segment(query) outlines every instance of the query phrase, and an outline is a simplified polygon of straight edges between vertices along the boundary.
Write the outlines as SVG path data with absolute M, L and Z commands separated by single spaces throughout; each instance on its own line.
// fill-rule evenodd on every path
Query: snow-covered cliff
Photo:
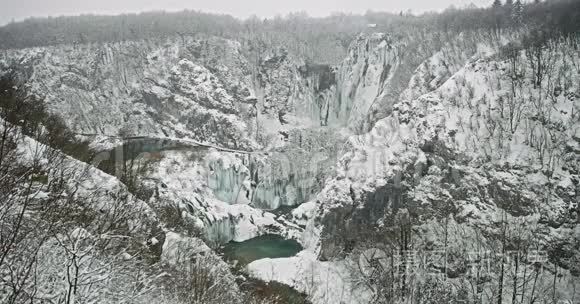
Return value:
M 307 291 L 311 287 L 301 283 L 313 277 L 324 288 L 311 291 L 321 301 L 340 301 L 357 295 L 362 289 L 376 296 L 375 282 L 357 287 L 343 284 L 352 280 L 348 275 L 341 275 L 340 288 L 307 269 L 286 276 L 268 269 L 280 269 L 297 262 L 316 268 L 332 268 L 337 276 L 363 248 L 377 248 L 396 255 L 399 250 L 421 255 L 436 251 L 446 252 L 445 264 L 421 264 L 410 274 L 407 283 L 421 286 L 429 276 L 429 267 L 445 267 L 446 279 L 454 282 L 448 296 L 459 297 L 463 285 L 478 279 L 468 266 L 480 262 L 472 256 L 488 250 L 494 251 L 487 283 L 480 283 L 477 291 L 465 291 L 475 297 L 487 291 L 497 293 L 497 285 L 505 284 L 503 268 L 522 263 L 509 278 L 517 281 L 536 272 L 534 289 L 517 286 L 503 286 L 502 296 L 519 293 L 526 299 L 536 297 L 566 301 L 578 296 L 572 287 L 578 284 L 577 255 L 580 188 L 580 152 L 579 148 L 580 116 L 578 69 L 574 68 L 580 59 L 572 44 L 558 43 L 540 50 L 545 74 L 540 81 L 528 65 L 531 54 L 521 50 L 506 57 L 504 46 L 481 46 L 477 54 L 468 60 L 460 70 L 447 77 L 448 68 L 438 52 L 419 67 L 400 100 L 393 105 L 392 113 L 376 123 L 370 132 L 350 137 L 345 154 L 340 158 L 336 178 L 327 182 L 309 215 L 303 242 L 308 249 L 296 258 L 258 261 L 249 265 L 250 271 L 258 277 L 295 283 L 296 288 Z M 534 270 L 525 274 L 522 269 L 539 261 L 522 258 L 514 262 L 513 254 L 543 253 L 542 266 L 552 270 L 545 272 Z M 321 261 L 315 261 L 309 256 L 313 251 Z
M 479 36 L 461 37 L 430 53 L 416 67 L 404 48 L 409 41 L 378 33 L 361 35 L 352 42 L 345 60 L 335 66 L 310 63 L 282 49 L 267 49 L 257 61 L 236 41 L 219 38 L 194 39 L 188 38 L 90 45 L 61 46 L 10 51 L 0 57 L 3 69 L 18 63 L 27 77 L 32 92 L 46 99 L 51 111 L 62 115 L 71 128 L 80 133 L 116 135 L 136 135 L 190 139 L 224 148 L 162 151 L 139 179 L 152 193 L 147 202 L 155 210 L 178 208 L 184 225 L 190 225 L 213 244 L 245 240 L 270 232 L 299 240 L 306 249 L 295 258 L 256 261 L 247 267 L 251 274 L 262 279 L 281 281 L 311 295 L 316 303 L 347 301 L 368 302 L 373 285 L 356 284 L 356 259 L 361 250 L 378 245 L 400 246 L 404 232 L 413 236 L 404 240 L 415 252 L 444 248 L 450 259 L 443 265 L 431 265 L 459 286 L 472 279 L 467 270 L 468 252 L 504 247 L 507 242 L 546 252 L 549 260 L 541 264 L 556 274 L 538 273 L 538 289 L 547 287 L 551 278 L 560 275 L 559 287 L 577 281 L 578 218 L 580 145 L 579 57 L 570 43 L 554 43 L 533 54 L 526 50 L 506 51 L 506 38 L 486 40 Z M 273 208 L 302 205 L 287 215 L 274 215 Z M 494 276 L 477 288 L 491 290 L 500 278 Z M 284 276 L 283 272 L 296 264 L 307 266 Z M 329 285 L 329 277 L 335 274 L 341 277 L 339 285 Z M 570 298 L 563 287 L 557 290 L 559 299 Z M 537 74 L 538 65 L 543 72 L 541 79 Z M 319 269 L 311 281 L 305 279 Z

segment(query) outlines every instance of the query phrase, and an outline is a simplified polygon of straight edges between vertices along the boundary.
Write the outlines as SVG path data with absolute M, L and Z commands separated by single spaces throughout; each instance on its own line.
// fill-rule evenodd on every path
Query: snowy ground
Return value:
M 296 255 L 296 257 L 271 259 L 263 259 L 252 262 L 247 266 L 247 270 L 250 275 L 268 282 L 275 281 L 283 283 L 293 287 L 299 291 L 308 294 L 313 303 L 350 303 L 354 304 L 363 303 L 368 303 L 372 294 L 362 288 L 358 289 L 354 286 L 350 277 L 351 271 L 349 266 L 346 261 L 326 262 L 317 261 L 317 254 L 309 250 L 304 250 Z

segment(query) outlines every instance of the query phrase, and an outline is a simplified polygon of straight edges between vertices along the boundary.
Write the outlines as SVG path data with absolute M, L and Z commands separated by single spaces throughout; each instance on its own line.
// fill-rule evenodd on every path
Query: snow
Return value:
M 426 154 L 420 147 L 436 139 L 458 155 L 465 156 L 464 165 L 455 167 L 460 173 L 458 182 L 471 191 L 480 191 L 487 187 L 496 186 L 504 191 L 517 191 L 524 203 L 522 212 L 526 214 L 527 203 L 541 208 L 542 217 L 557 219 L 570 208 L 561 197 L 552 194 L 547 201 L 540 201 L 538 196 L 547 185 L 554 183 L 567 193 L 574 194 L 574 187 L 568 174 L 561 170 L 562 161 L 552 161 L 545 155 L 538 154 L 537 148 L 530 144 L 530 124 L 533 135 L 542 136 L 532 128 L 544 128 L 534 118 L 534 105 L 529 101 L 536 97 L 533 90 L 522 89 L 515 94 L 523 104 L 522 123 L 510 134 L 501 136 L 488 125 L 491 119 L 508 129 L 510 125 L 505 117 L 509 78 L 501 72 L 507 63 L 495 61 L 497 48 L 479 44 L 477 55 L 469 59 L 463 67 L 457 68 L 452 77 L 448 77 L 449 69 L 443 66 L 443 55 L 438 53 L 416 72 L 418 77 L 430 70 L 436 77 L 427 85 L 433 90 L 425 89 L 417 78 L 412 80 L 403 100 L 394 105 L 393 113 L 375 124 L 369 133 L 349 137 L 347 151 L 339 160 L 337 177 L 327 182 L 326 186 L 317 197 L 316 207 L 306 204 L 293 212 L 293 221 L 305 227 L 301 240 L 306 250 L 293 258 L 259 260 L 248 265 L 248 271 L 255 277 L 284 282 L 315 297 L 315 303 L 338 303 L 343 296 L 342 290 L 349 286 L 341 276 L 341 261 L 322 262 L 316 260 L 316 254 L 320 248 L 320 219 L 334 208 L 353 204 L 349 191 L 366 191 L 371 192 L 411 164 L 416 167 L 427 164 Z M 493 229 L 494 225 L 502 220 L 501 198 L 479 199 L 481 194 L 468 196 L 466 200 L 455 202 L 459 209 L 457 217 L 467 221 L 460 229 L 473 225 L 482 229 Z M 578 104 L 560 97 L 549 106 L 555 109 L 548 112 L 551 120 L 567 127 L 548 130 L 556 138 L 565 138 L 553 147 L 563 156 L 566 139 L 576 135 L 579 122 L 569 114 L 579 112 Z M 425 204 L 441 201 L 439 195 L 450 195 L 439 188 L 441 177 L 445 172 L 435 164 L 431 164 L 429 170 L 413 193 L 415 199 Z M 308 276 L 303 269 L 309 267 L 317 269 L 313 275 L 318 287 L 332 292 L 333 298 L 325 298 L 325 293 L 304 286 Z M 371 95 L 364 95 L 364 89 L 359 92 L 358 107 L 364 107 Z M 523 215 L 518 219 L 530 222 L 539 220 L 533 215 Z M 546 174 L 546 162 L 554 169 L 552 177 Z M 451 166 L 460 160 L 444 160 Z M 371 81 L 365 89 L 376 90 Z M 327 272 L 334 272 L 330 279 L 324 279 Z M 516 220 L 516 215 L 508 215 L 508 221 Z M 558 233 L 567 232 L 553 232 L 550 237 L 559 238 Z M 476 240 L 466 239 L 465 244 L 471 244 Z M 350 298 L 345 302 L 356 301 L 357 297 Z M 488 76 L 498 74 L 497 79 Z M 571 148 L 575 143 L 567 143 Z
M 175 265 L 183 261 L 189 257 L 197 254 L 211 252 L 211 250 L 201 239 L 182 236 L 176 233 L 169 231 L 165 233 L 165 241 L 162 248 L 161 260 L 167 263 Z
M 255 261 L 247 265 L 247 271 L 252 276 L 268 282 L 273 281 L 281 282 L 309 295 L 311 300 L 314 304 L 331 303 L 350 303 L 354 304 L 361 303 L 368 303 L 372 295 L 368 290 L 360 290 L 351 284 L 350 271 L 346 261 L 328 262 L 324 262 L 318 261 L 315 254 L 307 250 L 303 250 L 294 257 L 270 259 L 268 258 Z
M 306 226 L 305 225 L 307 224 L 308 220 L 312 218 L 315 214 L 315 212 L 317 207 L 315 202 L 311 201 L 302 204 L 296 208 L 292 210 L 292 212 L 291 213 L 295 223 Z
M 240 159 L 229 153 L 222 153 L 215 150 L 196 160 L 195 152 L 179 151 L 168 151 L 164 153 L 162 159 L 152 167 L 146 177 L 147 180 L 155 181 L 155 186 L 161 198 L 169 202 L 179 202 L 180 209 L 202 229 L 209 240 L 219 243 L 223 243 L 231 241 L 242 241 L 268 233 L 286 234 L 286 230 L 283 225 L 276 220 L 274 215 L 248 205 L 248 201 L 244 199 L 236 199 L 235 193 L 246 193 L 239 187 L 247 187 L 247 184 L 238 183 L 236 168 L 240 170 L 246 170 Z M 208 168 L 213 168 L 222 173 L 208 172 Z
M 499 46 L 478 42 L 473 50 L 455 50 L 453 45 L 447 45 L 422 63 L 415 71 L 405 91 L 396 98 L 390 96 L 395 74 L 403 63 L 397 47 L 392 47 L 391 37 L 377 33 L 362 37 L 352 43 L 347 58 L 335 69 L 337 82 L 323 92 L 317 92 L 317 77 L 302 76 L 296 68 L 303 63 L 278 51 L 267 52 L 265 59 L 281 59 L 278 67 L 261 71 L 265 84 L 257 85 L 246 74 L 249 62 L 241 56 L 239 43 L 228 40 L 211 41 L 227 51 L 205 54 L 199 58 L 188 53 L 188 47 L 201 42 L 190 40 L 182 43 L 170 39 L 164 46 L 141 42 L 131 45 L 143 52 L 141 60 L 122 56 L 127 43 L 109 44 L 103 47 L 104 58 L 98 62 L 103 83 L 94 91 L 96 83 L 83 76 L 93 66 L 84 52 L 62 46 L 11 52 L 10 57 L 24 63 L 41 59 L 31 80 L 34 92 L 45 97 L 53 110 L 67 116 L 67 122 L 78 131 L 113 135 L 123 128 L 137 134 L 168 138 L 186 143 L 200 143 L 200 151 L 167 151 L 148 171 L 144 179 L 156 192 L 151 204 L 177 204 L 182 216 L 200 229 L 211 242 L 243 241 L 267 233 L 273 233 L 298 240 L 305 249 L 295 257 L 254 261 L 246 267 L 250 275 L 266 280 L 283 282 L 311 296 L 314 303 L 367 303 L 371 294 L 355 285 L 350 277 L 353 257 L 325 262 L 316 259 L 321 250 L 322 218 L 338 207 L 360 208 L 361 193 L 371 193 L 409 168 L 415 169 L 410 198 L 423 205 L 437 204 L 452 195 L 442 187 L 447 170 L 460 172 L 453 182 L 459 184 L 466 197 L 456 201 L 458 215 L 466 224 L 451 221 L 454 228 L 467 231 L 465 238 L 457 243 L 472 247 L 475 226 L 492 233 L 502 218 L 501 199 L 488 194 L 492 187 L 506 192 L 514 191 L 548 220 L 557 220 L 572 210 L 577 186 L 565 166 L 577 166 L 579 104 L 575 97 L 579 89 L 574 82 L 559 96 L 532 91 L 528 71 L 515 95 L 521 108 L 522 122 L 514 127 L 505 114 L 509 112 L 510 78 L 505 72 L 509 66 L 497 56 Z M 325 124 L 338 139 L 349 137 L 336 161 L 336 172 L 321 177 L 324 188 L 314 197 L 298 197 L 301 190 L 309 189 L 317 172 L 295 170 L 301 163 L 316 164 L 325 147 L 311 143 L 322 141 L 327 133 L 319 132 L 307 143 L 306 134 Z M 105 209 L 113 192 L 126 190 L 117 179 L 89 167 L 90 178 L 74 184 L 83 166 L 68 158 L 66 164 L 73 170 L 70 183 L 81 188 L 80 195 L 98 191 L 97 207 Z M 200 240 L 166 231 L 162 260 L 173 263 L 180 259 L 180 249 L 195 253 L 210 252 L 209 247 Z M 39 150 L 47 147 L 25 138 L 19 147 L 23 163 L 36 163 Z M 278 217 L 259 208 L 270 209 L 306 201 L 286 216 Z M 107 149 L 119 143 L 107 137 L 95 137 L 91 147 Z M 537 120 L 534 99 L 547 102 L 545 122 Z M 544 242 L 566 236 L 567 230 L 548 227 Z M 565 79 L 576 79 L 574 72 L 563 69 L 562 56 L 557 56 L 555 66 Z M 429 222 L 425 227 L 425 239 L 437 241 L 436 223 Z M 526 206 L 522 206 L 522 221 L 539 223 L 539 215 L 527 215 Z M 385 111 L 386 117 L 375 121 L 368 116 L 376 110 Z M 62 79 L 54 76 L 63 74 L 70 64 L 82 73 L 67 72 Z M 299 133 L 299 144 L 281 135 Z M 428 151 L 427 144 L 439 144 L 443 151 Z M 554 185 L 558 193 L 545 193 L 541 190 Z M 546 153 L 537 147 L 547 147 L 555 153 Z M 257 184 L 250 174 L 260 172 Z M 39 160 L 43 166 L 49 165 L 47 158 Z M 149 207 L 136 199 L 136 206 Z M 88 46 L 89 52 L 102 52 Z M 546 202 L 539 205 L 542 194 Z
M 61 114 L 70 128 L 79 133 L 117 135 L 121 129 L 133 135 L 181 137 L 217 143 L 225 137 L 236 138 L 236 144 L 252 146 L 251 140 L 246 142 L 250 137 L 244 135 L 246 125 L 236 116 L 227 114 L 238 113 L 240 109 L 234 103 L 235 99 L 229 86 L 245 88 L 250 87 L 241 70 L 245 63 L 237 51 L 237 47 L 223 39 L 212 39 L 212 43 L 225 46 L 220 52 L 227 52 L 228 56 L 214 53 L 206 54 L 218 59 L 219 65 L 230 64 L 236 66 L 235 70 L 222 67 L 214 74 L 194 60 L 180 39 L 168 39 L 168 43 L 159 44 L 151 41 L 113 43 L 88 45 L 81 47 L 66 45 L 20 50 L 12 50 L 1 55 L 4 63 L 0 69 L 15 63 L 35 69 L 28 83 L 31 93 L 45 99 L 51 112 Z M 214 124 L 221 124 L 225 129 L 210 131 Z M 198 44 L 198 40 L 188 38 L 188 44 Z M 222 141 L 224 145 L 233 143 L 231 139 Z M 128 52 L 136 56 L 127 56 Z M 196 115 L 198 119 L 191 123 Z

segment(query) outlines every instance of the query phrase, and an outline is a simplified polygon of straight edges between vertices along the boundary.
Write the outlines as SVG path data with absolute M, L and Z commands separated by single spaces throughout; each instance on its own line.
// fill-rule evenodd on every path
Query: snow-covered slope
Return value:
M 567 285 L 576 282 L 578 241 L 580 152 L 579 55 L 569 43 L 552 43 L 540 52 L 543 79 L 539 81 L 530 51 L 506 52 L 505 43 L 513 37 L 488 42 L 476 34 L 457 37 L 413 66 L 416 58 L 405 54 L 407 42 L 382 33 L 360 35 L 352 44 L 344 61 L 334 66 L 309 63 L 281 49 L 265 49 L 256 63 L 240 42 L 218 38 L 196 39 L 189 38 L 93 45 L 58 46 L 5 52 L 0 61 L 5 68 L 15 63 L 23 66 L 32 92 L 45 98 L 51 110 L 62 115 L 73 129 L 80 133 L 184 138 L 237 150 L 203 149 L 166 151 L 154 160 L 139 179 L 153 194 L 145 201 L 157 212 L 168 207 L 179 209 L 184 225 L 191 225 L 212 243 L 244 240 L 270 232 L 300 240 L 305 250 L 296 257 L 256 261 L 247 266 L 251 275 L 267 280 L 279 280 L 309 294 L 315 303 L 366 303 L 373 295 L 373 284 L 356 281 L 365 276 L 357 272 L 358 253 L 369 247 L 401 245 L 396 232 L 412 233 L 412 250 L 426 252 L 444 247 L 449 260 L 432 268 L 441 269 L 459 287 L 473 279 L 465 268 L 470 251 L 506 248 L 506 242 L 547 253 L 549 259 L 541 264 L 552 272 L 537 275 L 538 289 L 547 290 L 551 278 L 558 277 L 558 299 L 569 299 Z M 263 210 L 306 203 L 282 217 Z M 480 288 L 492 293 L 500 277 L 492 275 Z M 420 274 L 412 279 L 424 283 Z
M 15 64 L 29 72 L 29 83 L 31 92 L 43 97 L 53 112 L 65 114 L 67 124 L 80 133 L 139 135 L 177 136 L 212 142 L 219 138 L 223 145 L 251 147 L 241 115 L 248 111 L 248 106 L 240 102 L 250 95 L 243 72 L 249 68 L 239 54 L 239 45 L 229 41 L 217 38 L 212 40 L 211 47 L 192 40 L 184 42 L 173 40 L 149 42 L 130 42 L 114 44 L 63 46 L 12 51 L 2 60 L 8 65 Z M 219 60 L 211 65 L 211 71 L 197 59 L 201 52 L 211 54 L 211 59 L 204 56 L 203 60 Z
M 436 54 L 418 69 L 401 101 L 394 104 L 392 114 L 377 122 L 370 132 L 349 138 L 348 151 L 340 159 L 336 178 L 328 183 L 318 197 L 309 224 L 307 251 L 317 253 L 319 259 L 339 262 L 355 257 L 357 248 L 380 247 L 394 241 L 401 246 L 402 239 L 389 240 L 387 231 L 402 231 L 406 219 L 412 221 L 412 252 L 427 252 L 444 248 L 448 252 L 447 271 L 469 282 L 470 274 L 463 265 L 473 263 L 469 256 L 482 250 L 502 250 L 502 240 L 519 247 L 508 249 L 510 253 L 537 250 L 546 254 L 545 266 L 561 276 L 556 281 L 551 273 L 541 273 L 536 292 L 554 287 L 553 297 L 565 301 L 574 297 L 572 285 L 577 284 L 578 228 L 580 189 L 580 154 L 578 149 L 580 129 L 578 71 L 574 67 L 580 60 L 572 45 L 559 44 L 542 50 L 546 66 L 543 84 L 538 84 L 527 64 L 529 59 L 524 51 L 518 52 L 517 70 L 513 70 L 509 60 L 497 49 L 483 48 L 456 73 L 438 85 L 436 76 L 429 85 L 436 85 L 433 91 L 424 94 L 425 83 L 416 80 L 425 70 L 426 65 L 434 66 L 436 75 L 441 55 Z M 250 264 L 249 269 L 258 277 L 294 282 L 299 289 L 309 275 L 297 273 L 292 277 L 272 277 L 267 269 L 281 267 L 284 261 L 271 260 Z M 499 276 L 494 276 L 479 288 L 493 292 L 498 284 Z M 538 295 L 528 289 L 523 293 L 527 297 L 549 297 L 545 294 Z M 515 294 L 514 287 L 505 286 L 504 293 Z M 423 280 L 420 275 L 412 277 L 420 284 Z M 358 292 L 356 287 L 346 292 Z

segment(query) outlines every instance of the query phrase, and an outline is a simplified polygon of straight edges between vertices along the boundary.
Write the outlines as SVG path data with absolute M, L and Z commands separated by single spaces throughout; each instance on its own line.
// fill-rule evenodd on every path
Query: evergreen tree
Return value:
M 506 0 L 505 5 L 504 3 L 505 18 L 507 21 L 508 25 L 512 25 L 514 24 L 512 16 L 513 12 L 513 8 L 514 4 L 513 0 Z
M 514 25 L 518 26 L 522 25 L 523 21 L 523 5 L 521 1 L 522 0 L 517 0 L 515 1 L 517 2 L 513 3 L 512 16 L 511 14 L 512 21 Z
M 502 32 L 501 31 L 504 17 L 504 14 L 502 10 L 502 4 L 501 0 L 494 0 L 493 4 L 492 5 L 492 11 L 494 26 L 494 31 L 498 33 Z
M 506 9 L 511 11 L 513 7 L 514 3 L 513 0 L 506 0 L 506 1 L 504 5 Z

